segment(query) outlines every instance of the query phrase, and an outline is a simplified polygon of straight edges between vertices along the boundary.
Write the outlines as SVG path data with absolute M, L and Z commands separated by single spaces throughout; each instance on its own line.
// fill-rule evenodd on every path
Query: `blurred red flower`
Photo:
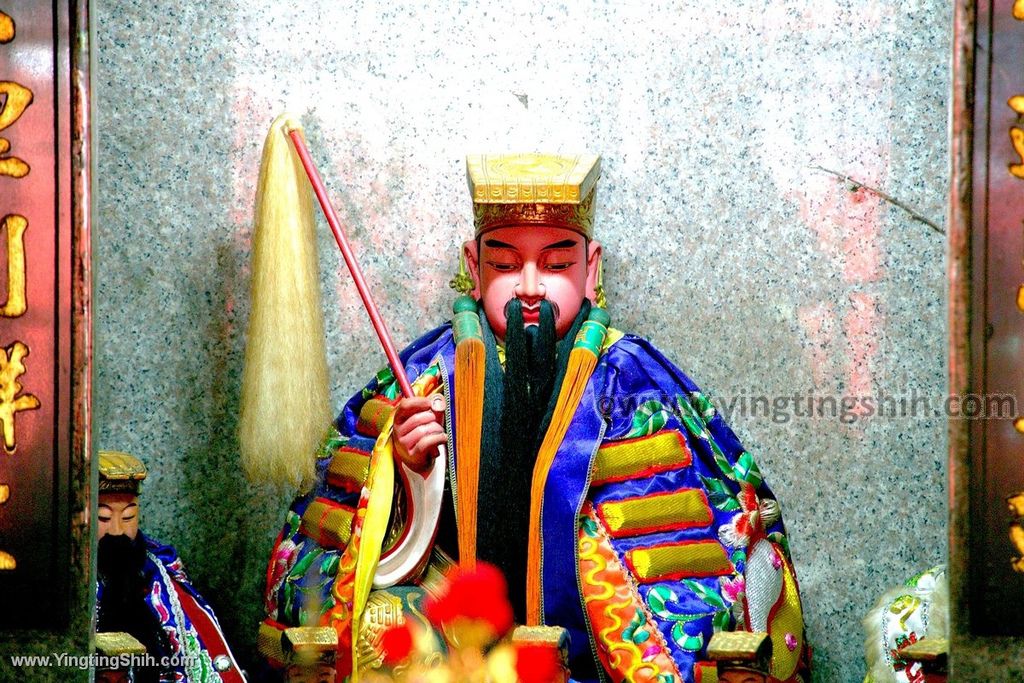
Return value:
M 502 637 L 513 626 L 513 613 L 508 598 L 506 581 L 500 570 L 488 563 L 478 563 L 474 570 L 456 569 L 448 578 L 447 590 L 436 598 L 428 601 L 425 607 L 426 616 L 436 627 L 443 628 L 450 625 L 458 619 L 483 621 L 493 629 L 495 639 Z
M 552 681 L 561 680 L 562 670 L 561 657 L 556 647 L 547 644 L 523 643 L 516 646 L 516 673 L 521 683 L 548 683 Z
M 382 634 L 380 642 L 384 666 L 393 667 L 401 663 L 409 657 L 413 644 L 412 633 L 408 621 L 391 627 Z

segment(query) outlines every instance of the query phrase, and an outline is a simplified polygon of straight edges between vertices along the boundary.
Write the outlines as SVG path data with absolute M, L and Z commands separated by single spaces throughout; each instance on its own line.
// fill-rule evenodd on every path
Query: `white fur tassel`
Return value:
M 330 424 L 327 366 L 321 304 L 313 202 L 308 179 L 286 133 L 300 126 L 286 113 L 275 120 L 265 140 L 257 192 L 252 257 L 251 308 L 246 346 L 239 431 L 242 462 L 248 475 L 253 481 L 287 484 L 306 492 L 312 487 L 315 476 L 315 453 Z

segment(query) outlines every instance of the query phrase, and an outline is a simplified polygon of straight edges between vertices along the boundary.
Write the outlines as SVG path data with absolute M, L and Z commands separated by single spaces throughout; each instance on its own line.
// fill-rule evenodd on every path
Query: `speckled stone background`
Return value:
M 246 320 L 251 218 L 259 152 L 270 120 L 286 108 L 302 116 L 311 145 L 398 342 L 405 343 L 446 317 L 458 243 L 472 233 L 463 162 L 465 153 L 502 150 L 595 151 L 605 157 L 598 209 L 611 311 L 617 326 L 649 336 L 706 389 L 720 398 L 918 396 L 940 401 L 946 386 L 944 236 L 906 210 L 837 178 L 843 174 L 883 191 L 941 230 L 945 218 L 951 7 L 937 0 L 797 0 L 728 2 L 510 3 L 283 3 L 267 0 L 155 3 L 138 0 L 95 0 L 96 314 L 95 445 L 138 453 L 150 466 L 142 523 L 151 534 L 178 546 L 196 583 L 214 604 L 242 660 L 252 660 L 266 558 L 289 494 L 247 484 L 238 467 L 235 436 Z M 804 418 L 737 410 L 730 419 L 783 502 L 815 652 L 816 681 L 859 681 L 864 675 L 859 621 L 879 592 L 945 559 L 945 419 L 919 407 L 917 417 Z M 325 231 L 320 245 L 334 398 L 338 407 L 382 362 L 356 296 Z

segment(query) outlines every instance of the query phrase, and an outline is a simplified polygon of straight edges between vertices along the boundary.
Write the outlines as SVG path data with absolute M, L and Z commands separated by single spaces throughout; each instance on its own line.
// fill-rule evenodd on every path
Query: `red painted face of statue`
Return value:
M 546 299 L 554 309 L 556 335 L 561 339 L 571 327 L 585 296 L 594 301 L 601 247 L 597 241 L 587 242 L 583 236 L 573 230 L 562 228 L 513 226 L 495 229 L 483 234 L 480 241 L 466 241 L 464 248 L 467 264 L 476 286 L 472 295 L 482 301 L 489 322 L 496 336 L 503 341 L 507 327 L 506 306 L 515 298 L 521 299 L 525 326 L 538 324 L 541 300 Z

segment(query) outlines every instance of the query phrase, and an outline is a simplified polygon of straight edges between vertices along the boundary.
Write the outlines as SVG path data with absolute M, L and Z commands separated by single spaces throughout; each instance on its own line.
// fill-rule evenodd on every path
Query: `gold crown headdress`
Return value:
M 540 226 L 572 229 L 590 240 L 593 236 L 593 211 L 595 186 L 600 175 L 600 158 L 596 155 L 563 156 L 527 153 L 498 155 L 473 155 L 467 157 L 467 175 L 474 206 L 474 222 L 477 236 L 497 228 L 515 226 Z
M 126 453 L 115 451 L 99 451 L 98 455 L 99 463 L 99 493 L 126 493 L 139 494 L 141 483 L 147 476 L 147 471 L 145 466 L 138 458 Z

